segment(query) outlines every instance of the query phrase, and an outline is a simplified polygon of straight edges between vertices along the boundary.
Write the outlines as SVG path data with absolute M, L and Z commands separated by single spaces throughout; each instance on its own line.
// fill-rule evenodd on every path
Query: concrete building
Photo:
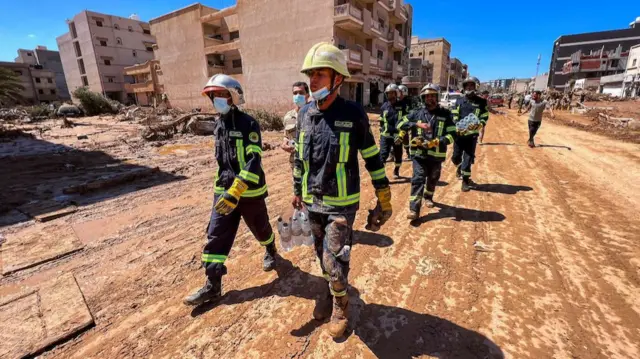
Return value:
M 332 42 L 345 52 L 352 77 L 341 89 L 341 95 L 366 105 L 381 102 L 384 86 L 392 82 L 399 83 L 406 72 L 408 61 L 407 47 L 411 36 L 412 7 L 401 0 L 314 0 L 312 4 L 306 0 L 294 0 L 285 2 L 264 0 L 238 0 L 236 5 L 220 10 L 197 3 L 150 20 L 152 33 L 157 39 L 156 59 L 160 61 L 163 71 L 162 83 L 169 102 L 173 107 L 190 108 L 211 106 L 200 94 L 208 77 L 218 73 L 228 74 L 239 80 L 244 88 L 247 107 L 256 107 L 279 111 L 291 109 L 291 84 L 308 79 L 299 72 L 305 55 L 314 44 L 323 41 Z
M 46 46 L 37 46 L 35 50 L 18 49 L 18 57 L 15 58 L 15 62 L 33 65 L 40 65 L 44 69 L 53 71 L 54 75 L 58 98 L 63 101 L 69 100 L 71 98 L 67 87 L 59 51 L 48 50 Z
M 618 74 L 623 74 L 625 70 L 629 53 L 624 51 L 622 45 L 618 45 L 615 49 L 607 51 L 602 48 L 588 53 L 584 53 L 580 50 L 572 54 L 569 60 L 567 60 L 563 66 L 562 71 L 563 75 L 567 76 L 567 82 L 563 88 L 569 90 L 573 88 L 576 80 L 586 79 L 591 83 L 595 83 L 597 88 L 601 77 Z
M 636 97 L 640 96 L 640 44 L 637 45 L 632 46 L 629 53 L 625 74 L 623 86 L 624 88 L 624 97 Z
M 410 96 L 417 96 L 422 88 L 428 83 L 432 83 L 433 79 L 433 65 L 426 60 L 423 60 L 419 58 L 409 58 L 409 65 L 408 76 L 403 77 L 402 84 L 408 87 Z
M 450 69 L 448 79 L 449 77 L 449 82 L 448 87 L 450 91 L 458 91 L 462 90 L 462 82 L 464 81 L 466 72 L 465 65 L 459 59 L 455 58 L 451 58 L 450 65 Z
M 623 97 L 623 83 L 625 75 L 622 73 L 619 74 L 611 75 L 601 77 L 599 85 L 598 92 L 604 94 L 608 94 L 615 97 Z
M 155 43 L 155 38 L 151 35 L 148 23 L 139 21 L 135 15 L 127 18 L 88 11 L 83 11 L 68 20 L 69 32 L 57 38 L 57 40 L 67 85 L 71 92 L 80 87 L 87 87 L 92 91 L 102 93 L 108 97 L 123 102 L 133 102 L 133 96 L 127 96 L 125 92 L 125 80 L 123 72 L 125 67 L 152 60 L 154 56 L 152 47 Z
M 509 91 L 513 93 L 522 93 L 527 91 L 529 84 L 532 80 L 528 78 L 522 78 L 520 79 L 513 79 L 509 88 Z
M 496 89 L 509 90 L 511 87 L 512 82 L 513 83 L 514 79 L 498 79 L 494 80 L 490 80 L 488 81 L 489 85 L 489 87 L 495 90 Z
M 162 83 L 161 84 L 163 74 L 158 60 L 151 60 L 144 63 L 124 68 L 124 75 L 133 79 L 133 83 L 125 83 L 125 91 L 129 94 L 133 94 L 136 104 L 140 106 L 156 106 L 163 100 L 162 97 L 164 90 Z
M 428 60 L 433 66 L 433 81 L 443 88 L 447 87 L 450 68 L 450 57 L 451 45 L 445 38 L 427 39 L 420 40 L 417 36 L 411 37 L 410 57 L 415 58 L 419 58 L 423 60 Z
M 548 82 L 548 78 L 549 74 L 548 73 L 544 73 L 542 74 L 537 76 L 532 79 L 533 85 L 533 89 L 537 91 L 545 91 L 547 88 Z
M 0 67 L 12 70 L 18 77 L 24 89 L 21 93 L 22 103 L 28 105 L 32 105 L 44 103 L 48 103 L 59 100 L 58 93 L 55 81 L 55 73 L 49 69 L 44 69 L 41 65 L 15 62 L 0 62 Z
M 587 78 L 591 79 L 619 73 L 625 70 L 623 66 L 622 69 L 599 69 L 579 74 L 563 72 L 566 62 L 575 60 L 574 54 L 579 53 L 587 56 L 596 52 L 606 53 L 621 48 L 621 53 L 628 53 L 630 47 L 640 43 L 640 16 L 635 21 L 631 23 L 628 29 L 595 32 L 561 36 L 554 42 L 549 72 L 549 87 L 562 90 L 572 85 L 570 82 L 576 79 Z

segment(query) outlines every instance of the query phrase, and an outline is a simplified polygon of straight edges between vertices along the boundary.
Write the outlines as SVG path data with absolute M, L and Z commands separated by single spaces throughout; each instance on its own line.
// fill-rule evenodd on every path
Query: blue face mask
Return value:
M 293 101 L 296 106 L 301 107 L 305 105 L 306 101 L 305 96 L 300 94 L 296 94 L 298 95 L 293 95 Z
M 230 111 L 231 107 L 228 103 L 228 99 L 226 98 L 215 97 L 213 100 L 213 103 L 215 110 L 221 114 L 226 114 Z
M 312 97 L 317 101 L 323 100 L 323 99 L 327 97 L 330 93 L 329 89 L 326 87 L 323 88 L 315 92 L 312 92 Z

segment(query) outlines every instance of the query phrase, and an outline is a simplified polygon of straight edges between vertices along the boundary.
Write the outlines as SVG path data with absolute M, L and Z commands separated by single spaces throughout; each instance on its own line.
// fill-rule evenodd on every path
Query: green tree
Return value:
M 6 105 L 12 103 L 21 102 L 23 99 L 21 93 L 25 88 L 21 84 L 19 77 L 13 70 L 6 68 L 0 68 L 0 106 Z

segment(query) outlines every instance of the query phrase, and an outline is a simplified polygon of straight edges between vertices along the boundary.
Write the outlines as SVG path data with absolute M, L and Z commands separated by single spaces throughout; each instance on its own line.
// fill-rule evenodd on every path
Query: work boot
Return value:
M 528 142 L 528 146 L 531 148 L 534 148 L 535 146 L 535 145 L 533 140 L 529 140 Z
M 399 171 L 399 167 L 398 167 L 394 168 L 394 170 L 393 175 L 394 179 L 399 179 L 400 177 Z
M 343 296 L 341 297 L 334 297 L 333 307 L 333 311 L 329 325 L 329 334 L 334 338 L 338 338 L 342 337 L 348 326 L 348 296 Z
M 266 271 L 270 271 L 276 268 L 276 258 L 277 250 L 275 244 L 275 242 L 272 242 L 272 243 L 266 246 L 265 249 L 265 253 L 263 261 L 263 270 Z
M 420 214 L 416 211 L 410 210 L 409 214 L 407 215 L 407 219 L 412 220 L 414 220 L 418 219 L 419 215 Z
M 211 280 L 207 279 L 204 286 L 200 289 L 194 293 L 188 296 L 183 299 L 183 304 L 191 306 L 198 306 L 203 304 L 206 302 L 213 301 L 221 297 L 221 277 L 218 277 Z
M 327 292 L 322 294 L 320 299 L 316 300 L 315 307 L 313 312 L 313 316 L 315 320 L 321 321 L 331 316 L 333 307 L 332 298 L 327 286 Z
M 463 177 L 461 171 L 461 166 L 458 166 L 456 171 L 456 175 L 457 179 L 462 179 Z
M 433 208 L 435 205 L 432 199 L 432 197 L 426 197 L 425 199 L 424 197 L 425 205 L 428 208 Z
M 471 190 L 476 188 L 476 184 L 470 178 L 466 177 L 468 178 L 463 178 L 461 190 L 464 192 L 467 192 Z

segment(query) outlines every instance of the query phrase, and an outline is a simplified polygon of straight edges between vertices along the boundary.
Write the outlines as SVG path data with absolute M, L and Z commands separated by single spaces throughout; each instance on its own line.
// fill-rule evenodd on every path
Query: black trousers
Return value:
M 400 167 L 402 162 L 403 148 L 402 144 L 396 145 L 393 137 L 389 137 L 381 136 L 380 139 L 380 151 L 381 157 L 383 164 L 387 159 L 392 150 L 393 152 L 395 164 L 395 167 Z
M 528 121 L 529 135 L 529 141 L 533 142 L 535 136 L 541 125 L 541 122 L 533 121 Z
M 475 154 L 478 137 L 476 134 L 471 136 L 464 136 L 458 137 L 454 143 L 454 150 L 452 156 L 452 161 L 454 165 L 459 166 L 459 172 L 461 173 L 463 178 L 470 178 L 472 165 L 475 160 Z
M 309 218 L 316 254 L 319 259 L 324 278 L 329 282 L 329 287 L 333 296 L 339 297 L 347 295 L 349 265 L 353 231 L 352 227 L 355 220 L 356 213 L 334 214 L 326 214 L 309 211 Z
M 441 161 L 429 158 L 425 159 L 418 159 L 414 157 L 413 160 L 413 175 L 411 181 L 410 210 L 419 213 L 423 197 L 427 198 L 432 200 L 436 186 L 440 178 L 442 163 Z
M 270 223 L 266 204 L 264 199 L 241 198 L 239 203 L 235 210 L 229 214 L 225 216 L 218 213 L 213 208 L 207 231 L 207 242 L 203 249 L 202 262 L 207 277 L 211 279 L 226 274 L 226 268 L 224 264 L 235 240 L 236 234 L 242 217 L 249 229 L 262 246 L 266 246 L 274 242 L 274 234 Z M 214 206 L 220 196 L 215 194 L 214 199 Z

